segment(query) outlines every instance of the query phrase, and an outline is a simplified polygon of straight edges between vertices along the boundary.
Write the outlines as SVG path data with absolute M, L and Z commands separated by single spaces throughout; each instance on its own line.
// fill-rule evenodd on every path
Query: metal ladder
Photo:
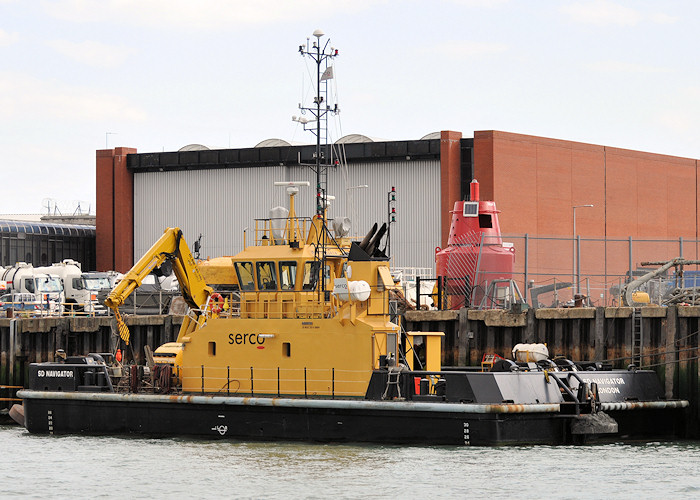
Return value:
M 391 386 L 396 386 L 397 399 L 401 399 L 400 378 L 401 369 L 397 367 L 389 367 L 387 378 L 387 383 L 384 392 L 382 396 L 382 400 L 386 400 L 389 396 Z M 391 376 L 394 375 L 394 377 Z
M 634 308 L 632 312 L 631 324 L 632 328 L 632 363 L 641 368 L 642 359 L 643 337 L 643 323 L 642 319 L 641 308 Z

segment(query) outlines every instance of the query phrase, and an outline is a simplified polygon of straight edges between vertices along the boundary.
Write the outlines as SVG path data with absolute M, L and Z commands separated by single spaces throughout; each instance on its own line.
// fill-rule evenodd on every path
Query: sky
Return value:
M 332 0 L 228 0 L 0 0 L 0 214 L 41 213 L 48 198 L 65 211 L 78 203 L 95 208 L 95 150 L 122 146 L 136 148 L 139 152 L 174 151 L 193 142 L 215 149 L 252 147 L 265 139 L 278 138 L 297 143 L 314 143 L 316 138 L 291 119 L 308 101 L 310 62 L 299 54 L 299 47 L 319 28 L 340 53 L 333 61 L 332 95 L 341 111 L 331 119 L 330 140 L 356 133 L 383 140 L 415 140 L 438 130 L 455 130 L 470 138 L 475 130 L 499 130 L 700 159 L 700 66 L 695 55 L 700 44 L 700 2 L 689 0 L 571 0 Z

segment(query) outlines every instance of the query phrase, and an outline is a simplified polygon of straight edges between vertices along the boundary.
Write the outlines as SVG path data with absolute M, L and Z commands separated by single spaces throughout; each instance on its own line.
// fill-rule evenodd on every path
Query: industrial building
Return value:
M 96 263 L 95 247 L 96 243 L 95 238 L 96 232 L 94 224 L 74 224 L 40 221 L 27 221 L 11 219 L 0 219 L 0 266 L 12 266 L 18 262 L 24 262 L 37 266 L 47 266 L 65 259 L 73 259 L 81 262 L 85 270 L 95 269 Z
M 522 281 L 546 282 L 547 276 L 571 276 L 579 265 L 583 275 L 597 276 L 606 283 L 638 267 L 643 260 L 666 260 L 680 255 L 697 259 L 698 217 L 698 160 L 534 136 L 495 131 L 476 131 L 471 138 L 454 131 L 440 131 L 417 140 L 377 142 L 363 136 L 345 136 L 333 146 L 334 155 L 343 160 L 328 170 L 328 194 L 335 196 L 328 216 L 348 216 L 353 220 L 352 233 L 362 237 L 373 223 L 389 220 L 387 195 L 393 186 L 397 189 L 396 222 L 390 228 L 393 266 L 433 268 L 435 249 L 446 244 L 454 201 L 469 197 L 469 184 L 474 178 L 480 182 L 481 199 L 496 200 L 503 236 L 516 247 L 516 269 Z M 254 219 L 266 217 L 271 207 L 288 204 L 284 190 L 273 182 L 309 180 L 312 187 L 299 193 L 297 214 L 312 215 L 314 206 L 313 173 L 305 164 L 312 162 L 315 146 L 299 146 L 267 140 L 252 148 L 213 150 L 193 148 L 176 152 L 140 153 L 130 147 L 97 151 L 97 269 L 126 271 L 137 257 L 144 253 L 167 226 L 181 227 L 190 245 L 201 236 L 202 258 L 236 254 L 243 247 L 244 233 L 254 230 Z

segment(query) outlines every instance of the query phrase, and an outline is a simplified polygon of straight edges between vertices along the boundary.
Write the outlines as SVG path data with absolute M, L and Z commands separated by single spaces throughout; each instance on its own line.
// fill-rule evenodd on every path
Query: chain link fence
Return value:
M 594 306 L 620 306 L 620 292 L 625 284 L 658 268 L 663 264 L 676 258 L 698 260 L 700 240 L 682 238 L 661 240 L 626 238 L 597 238 L 533 237 L 526 235 L 504 235 L 503 240 L 513 244 L 516 257 L 513 278 L 531 305 L 548 307 L 574 304 L 578 295 L 584 298 L 587 304 Z M 700 273 L 696 264 L 678 269 L 673 267 L 641 286 L 640 290 L 648 293 L 650 302 L 661 304 L 666 296 L 678 287 L 692 287 L 700 285 Z M 489 275 L 488 271 L 482 270 L 480 274 Z
M 503 235 L 502 240 L 486 236 L 470 234 L 448 249 L 455 250 L 442 257 L 442 274 L 448 277 L 439 283 L 441 289 L 438 295 L 437 275 L 427 276 L 425 272 L 420 273 L 420 302 L 423 308 L 435 308 L 439 301 L 442 309 L 456 309 L 463 306 L 476 307 L 508 307 L 523 299 L 532 307 L 601 306 L 621 306 L 621 294 L 626 284 L 660 267 L 665 263 L 677 258 L 696 262 L 700 257 L 700 240 L 680 238 L 676 239 L 595 238 L 549 237 L 522 235 Z M 683 302 L 695 304 L 700 302 L 700 271 L 697 264 L 678 267 L 673 266 L 638 287 L 639 291 L 648 293 L 648 302 L 661 305 L 671 297 L 683 297 Z M 412 302 L 416 303 L 416 290 L 409 288 L 404 291 Z M 504 272 L 514 257 L 513 273 Z

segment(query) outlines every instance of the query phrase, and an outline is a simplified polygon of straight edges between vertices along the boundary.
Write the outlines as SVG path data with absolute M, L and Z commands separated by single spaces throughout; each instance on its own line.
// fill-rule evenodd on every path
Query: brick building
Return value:
M 344 182 L 333 189 L 341 204 L 351 196 L 349 183 L 371 185 L 366 200 L 360 208 L 358 226 L 367 226 L 385 211 L 386 190 L 396 184 L 400 202 L 398 224 L 392 227 L 392 252 L 397 248 L 396 266 L 432 266 L 435 246 L 445 246 L 454 202 L 469 197 L 469 181 L 479 180 L 482 199 L 493 199 L 501 212 L 499 221 L 506 240 L 510 237 L 516 248 L 516 270 L 523 287 L 526 275 L 537 283 L 547 282 L 548 276 L 573 277 L 576 249 L 580 252 L 581 276 L 593 276 L 606 287 L 645 260 L 666 260 L 680 255 L 697 259 L 698 219 L 698 160 L 498 131 L 478 131 L 466 139 L 460 132 L 444 131 L 413 141 L 374 142 L 368 139 L 340 142 L 348 164 Z M 97 151 L 97 268 L 125 271 L 167 225 L 180 225 L 190 243 L 205 226 L 210 241 L 224 238 L 226 231 L 241 232 L 233 223 L 209 226 L 212 213 L 225 206 L 224 198 L 235 198 L 227 212 L 238 213 L 241 207 L 269 207 L 273 202 L 284 203 L 283 196 L 267 197 L 270 180 L 300 180 L 306 175 L 301 166 L 311 155 L 314 147 L 287 145 L 229 150 L 206 150 L 139 154 L 131 147 Z M 211 256 L 234 254 L 241 248 L 237 236 L 213 247 Z M 217 191 L 230 180 L 229 191 Z

